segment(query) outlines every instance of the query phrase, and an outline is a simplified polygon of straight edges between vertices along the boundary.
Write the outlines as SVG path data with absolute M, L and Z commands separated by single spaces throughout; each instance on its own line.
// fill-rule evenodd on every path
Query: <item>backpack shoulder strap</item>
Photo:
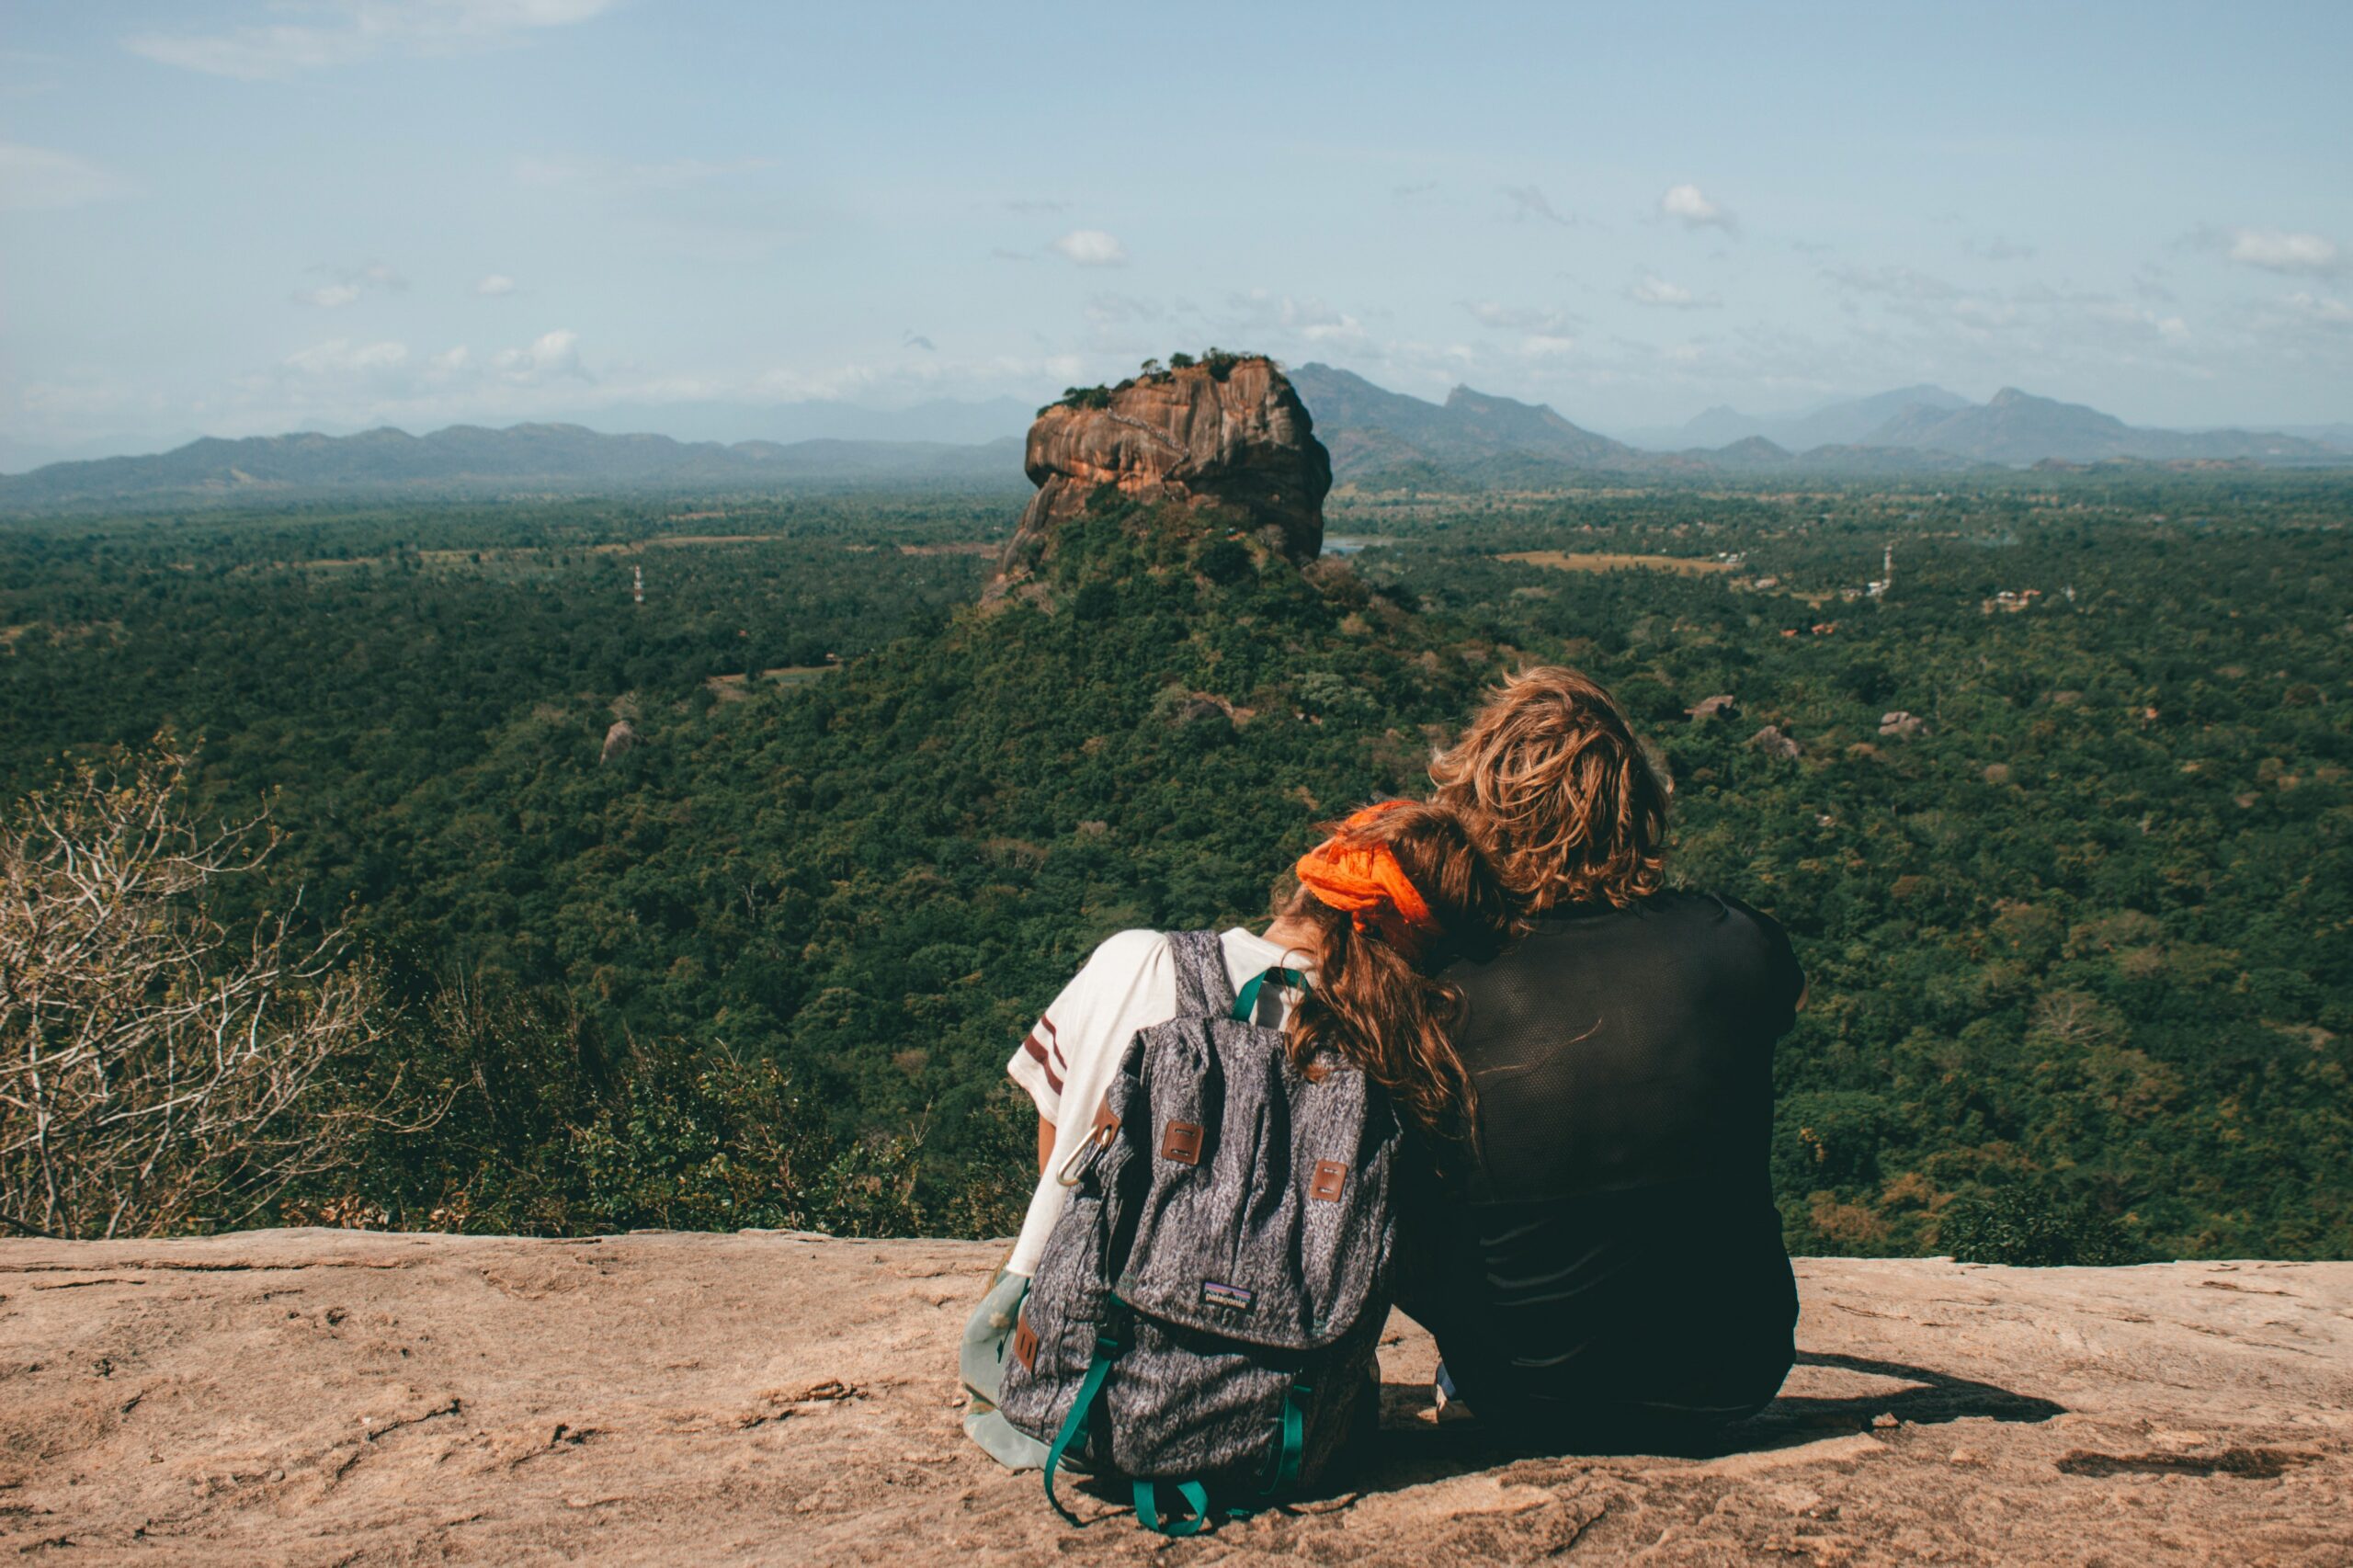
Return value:
M 1171 933 L 1167 940 L 1176 972 L 1176 1017 L 1226 1017 L 1236 997 L 1224 960 L 1221 937 L 1215 930 Z

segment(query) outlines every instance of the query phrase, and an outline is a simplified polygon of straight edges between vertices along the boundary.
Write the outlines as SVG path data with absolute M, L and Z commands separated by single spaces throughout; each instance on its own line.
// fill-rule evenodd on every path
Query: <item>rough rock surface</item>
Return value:
M 1079 514 L 1102 486 L 1136 499 L 1222 505 L 1240 514 L 1254 529 L 1272 529 L 1283 551 L 1302 562 L 1319 554 L 1324 530 L 1322 506 L 1332 483 L 1330 460 L 1298 394 L 1270 359 L 1254 357 L 1233 361 L 1220 374 L 1198 366 L 1142 379 L 1112 394 L 1108 408 L 1048 407 L 1031 426 L 1024 467 L 1039 492 L 1028 506 L 1005 559 L 1005 576 L 1017 576 L 1048 546 L 1056 527 Z
M 1035 1476 L 1004 1473 L 961 1437 L 951 1343 L 1000 1246 L 934 1241 L 865 1243 L 792 1234 L 642 1234 L 574 1242 L 301 1231 L 153 1243 L 0 1242 L 0 1551 L 41 1562 L 342 1564 L 588 1560 L 609 1563 L 1131 1563 L 1610 1562 L 2347 1564 L 2353 1554 L 2353 1264 L 2201 1263 L 2110 1270 L 2015 1270 L 1924 1261 L 1802 1261 L 1802 1361 L 1781 1398 L 1718 1456 L 1591 1455 L 1512 1460 L 1484 1449 L 1475 1426 L 1429 1419 L 1430 1341 L 1401 1318 L 1382 1351 L 1384 1426 L 1376 1450 L 1343 1490 L 1176 1544 L 1142 1533 L 1118 1502 L 1082 1495 L 1080 1530 L 1048 1513 Z

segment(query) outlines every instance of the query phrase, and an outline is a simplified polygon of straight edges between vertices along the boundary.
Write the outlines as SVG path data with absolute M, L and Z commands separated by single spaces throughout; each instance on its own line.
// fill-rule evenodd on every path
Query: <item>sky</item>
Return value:
M 1673 425 L 1719 403 L 1762 415 L 1928 381 L 1979 400 L 2006 384 L 2174 427 L 2353 422 L 2353 5 L 803 5 L 777 0 L 0 0 L 0 465 L 167 447 L 198 436 L 545 420 L 731 439 L 790 430 L 813 402 L 891 409 L 1009 399 L 1026 406 L 1175 350 L 1218 346 L 1334 364 L 1426 398 L 1460 384 L 1532 401 L 1605 433 Z

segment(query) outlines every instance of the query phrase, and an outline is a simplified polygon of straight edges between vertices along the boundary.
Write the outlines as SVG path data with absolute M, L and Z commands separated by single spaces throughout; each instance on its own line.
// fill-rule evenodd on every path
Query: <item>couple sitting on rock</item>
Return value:
M 1433 1333 L 1442 1358 L 1436 1398 L 1519 1451 L 1620 1450 L 1693 1444 L 1763 1406 L 1791 1366 L 1797 1301 L 1768 1173 L 1772 1048 L 1803 1001 L 1804 979 L 1777 923 L 1731 898 L 1663 885 L 1666 791 L 1610 695 L 1575 671 L 1547 667 L 1510 679 L 1432 767 L 1434 801 L 1385 802 L 1352 815 L 1298 863 L 1299 888 L 1262 933 L 1119 933 L 1103 943 L 1025 1040 L 1008 1070 L 1039 1108 L 1040 1177 L 1017 1243 L 967 1329 L 961 1353 L 971 1435 L 1017 1469 L 1134 1471 L 1098 1430 L 1154 1400 L 1189 1402 L 1204 1429 L 1244 1410 L 1271 1423 L 1261 1440 L 1202 1450 L 1202 1468 L 1221 1472 L 1245 1453 L 1274 1485 L 1330 1460 L 1374 1417 L 1363 1394 L 1380 1327 L 1347 1318 L 1397 1304 Z M 1364 1087 L 1344 1105 L 1316 1088 L 1336 1072 Z M 1051 1377 L 1040 1333 L 1077 1342 Z M 1195 1528 L 1211 1514 L 1198 1486 L 1181 1496 Z M 1158 1494 L 1139 1481 L 1138 1515 L 1157 1525 Z M 1212 1215 L 1210 1238 L 1183 1234 L 1182 1214 Z M 1073 1325 L 1068 1280 L 1094 1278 Z M 1150 1246 L 1194 1261 L 1169 1267 L 1127 1251 Z M 1108 1160 L 1130 1119 L 1133 1159 Z

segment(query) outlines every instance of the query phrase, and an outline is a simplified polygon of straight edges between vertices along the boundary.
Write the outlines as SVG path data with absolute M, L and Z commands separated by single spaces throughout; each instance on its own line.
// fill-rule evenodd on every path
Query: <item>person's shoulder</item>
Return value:
M 1776 918 L 1733 895 L 1717 892 L 1685 890 L 1674 895 L 1688 902 L 1686 906 L 1694 916 L 1710 922 L 1716 933 L 1717 951 L 1728 957 L 1737 956 L 1755 966 L 1764 984 L 1794 999 L 1804 988 L 1803 975 L 1787 932 Z
M 1137 973 L 1166 960 L 1168 949 L 1168 932 L 1140 928 L 1119 931 L 1098 943 L 1081 971 L 1082 977 L 1103 979 Z
M 1714 890 L 1677 889 L 1657 895 L 1659 900 L 1675 900 L 1679 907 L 1696 917 L 1714 923 L 1733 923 L 1745 926 L 1769 937 L 1783 937 L 1781 925 L 1770 915 L 1733 895 Z

